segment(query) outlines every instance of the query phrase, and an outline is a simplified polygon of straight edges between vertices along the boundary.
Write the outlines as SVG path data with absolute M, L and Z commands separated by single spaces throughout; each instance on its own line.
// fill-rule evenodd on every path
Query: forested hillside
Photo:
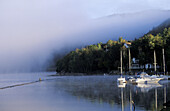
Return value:
M 159 33 L 161 33 L 165 30 L 163 29 L 170 27 L 170 18 L 168 19 L 158 26 L 154 28 L 150 31 L 149 32 L 148 34 L 152 34 L 155 35 Z
M 57 72 L 80 73 L 90 73 L 107 72 L 107 73 L 114 70 L 118 70 L 118 68 L 120 65 L 120 49 L 124 50 L 123 51 L 123 66 L 124 70 L 128 71 L 128 48 L 127 48 L 122 44 L 126 44 L 125 43 L 130 45 L 131 53 L 131 58 L 135 57 L 135 58 L 139 59 L 139 64 L 153 63 L 153 50 L 156 50 L 157 62 L 158 65 L 162 67 L 162 49 L 163 47 L 165 50 L 166 67 L 167 71 L 170 71 L 170 27 L 163 29 L 163 31 L 160 30 L 154 31 L 158 33 L 149 33 L 138 39 L 132 40 L 133 41 L 128 41 L 124 39 L 121 37 L 116 41 L 110 40 L 109 39 L 107 43 L 100 43 L 92 45 L 87 46 L 81 49 L 77 49 L 74 51 L 72 51 L 68 54 L 56 62 Z M 163 71 L 164 70 L 160 67 L 159 71 Z

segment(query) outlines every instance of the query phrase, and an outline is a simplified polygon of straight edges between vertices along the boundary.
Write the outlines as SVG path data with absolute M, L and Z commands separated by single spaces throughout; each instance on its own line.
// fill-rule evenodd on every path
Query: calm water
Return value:
M 40 78 L 46 81 L 37 82 L 32 84 L 4 89 L 0 89 L 0 110 L 3 111 L 133 111 L 133 106 L 130 101 L 133 101 L 135 104 L 135 111 L 145 111 L 149 110 L 154 111 L 158 111 L 162 109 L 164 101 L 170 101 L 169 97 L 170 95 L 170 90 L 169 86 L 170 82 L 166 81 L 161 81 L 160 84 L 143 84 L 133 85 L 129 84 L 117 85 L 116 78 L 120 76 L 81 76 L 57 77 L 53 77 L 47 76 L 53 73 L 29 73 L 25 74 L 0 74 L 0 87 L 18 84 L 35 81 Z

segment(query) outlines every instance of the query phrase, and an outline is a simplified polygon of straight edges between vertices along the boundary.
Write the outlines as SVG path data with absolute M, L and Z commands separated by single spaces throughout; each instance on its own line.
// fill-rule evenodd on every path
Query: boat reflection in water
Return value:
M 125 88 L 126 87 L 126 83 L 117 83 L 117 86 L 120 88 Z
M 152 89 L 155 89 L 155 110 L 157 111 L 158 109 L 158 101 L 157 103 L 158 99 L 158 94 L 157 89 L 158 87 L 162 87 L 163 86 L 158 83 L 150 83 L 148 84 L 137 84 L 136 88 L 137 87 L 140 88 L 141 92 L 147 92 Z
M 147 92 L 152 89 L 155 89 L 159 87 L 161 87 L 163 86 L 158 83 L 149 83 L 145 84 L 143 83 L 139 83 L 135 86 L 141 90 L 141 92 Z
M 126 111 L 144 111 L 149 110 L 156 111 L 163 109 L 163 103 L 165 102 L 166 98 L 170 96 L 170 93 L 168 93 L 170 90 L 169 86 L 170 82 L 167 82 L 163 84 L 161 82 L 159 83 L 161 84 L 157 83 L 137 84 L 135 85 L 128 83 L 117 84 L 117 78 L 119 78 L 119 76 L 84 76 L 82 77 L 65 77 L 56 81 L 55 80 L 55 85 L 56 91 L 61 90 L 68 93 L 71 96 L 76 96 L 77 99 L 78 97 L 78 103 L 80 100 L 80 103 L 85 100 L 86 103 L 94 105 L 94 103 L 98 107 L 103 108 L 107 111 L 121 111 L 119 110 Z M 166 93 L 163 92 L 166 91 Z
M 121 106 L 122 111 L 124 111 L 124 99 L 123 88 L 127 87 L 126 86 L 126 83 L 118 82 L 117 85 L 120 89 L 121 87 L 121 104 L 122 108 Z
M 163 92 L 164 96 L 163 94 L 163 103 L 167 103 L 166 102 L 167 90 L 167 86 L 164 86 L 158 83 L 139 83 L 135 85 L 129 84 L 123 83 L 125 84 L 118 84 L 117 87 L 121 89 L 121 97 L 122 111 L 124 111 L 124 93 L 123 95 L 124 91 L 122 90 L 126 88 L 126 86 L 130 89 L 129 94 L 130 92 L 129 97 L 129 103 L 130 109 L 128 110 L 133 111 L 135 111 L 135 101 L 138 105 L 139 104 L 137 100 L 137 98 L 133 98 L 138 96 L 136 95 L 142 95 L 146 96 L 144 95 L 151 92 L 153 93 L 154 91 L 154 94 L 150 95 L 153 97 L 154 101 L 155 102 L 149 101 L 152 102 L 152 106 L 154 106 L 153 109 L 155 111 L 160 111 L 162 109 L 162 111 L 166 111 L 167 107 L 165 106 L 162 108 L 161 108 L 163 105 L 160 107 L 160 103 L 159 102 L 159 106 L 158 108 L 158 103 L 161 97 L 157 96 L 161 94 L 158 94 Z M 142 99 L 147 99 L 142 101 L 146 101 L 146 104 L 150 99 L 150 97 L 146 98 L 145 97 Z M 131 92 L 135 92 L 134 95 L 132 95 L 133 93 Z M 162 91 L 160 92 L 160 88 Z M 159 88 L 159 92 L 158 91 Z

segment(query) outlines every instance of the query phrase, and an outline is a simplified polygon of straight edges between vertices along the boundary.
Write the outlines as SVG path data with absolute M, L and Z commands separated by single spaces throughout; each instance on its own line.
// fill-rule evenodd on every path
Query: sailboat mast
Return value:
M 129 50 L 129 72 L 131 72 L 131 58 L 130 47 Z
M 121 68 L 120 66 L 121 75 L 122 77 L 122 49 L 120 49 L 120 58 Z
M 156 53 L 154 49 L 154 70 L 156 74 L 156 63 L 157 65 L 156 60 Z
M 164 48 L 162 49 L 163 57 L 163 64 L 164 76 L 165 74 L 165 59 Z

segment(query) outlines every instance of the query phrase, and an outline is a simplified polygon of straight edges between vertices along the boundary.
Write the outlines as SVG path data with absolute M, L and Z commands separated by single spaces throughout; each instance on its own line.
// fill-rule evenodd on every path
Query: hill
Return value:
M 150 31 L 147 33 L 150 34 L 156 35 L 158 33 L 162 33 L 164 29 L 170 27 L 170 18 L 166 20 L 158 26 L 154 28 Z
M 112 40 L 108 40 L 107 43 L 100 43 L 87 46 L 81 49 L 77 49 L 74 51 L 72 51 L 68 54 L 56 62 L 57 72 L 68 73 L 85 73 L 89 74 L 96 73 L 108 73 L 114 70 L 118 70 L 119 65 L 120 67 L 120 61 L 119 63 L 120 58 L 119 53 L 120 55 L 120 49 L 123 50 L 123 65 L 124 63 L 123 69 L 128 72 L 128 48 L 127 48 L 123 45 L 124 43 L 129 44 L 131 44 L 131 58 L 135 57 L 135 58 L 139 59 L 139 64 L 142 65 L 149 63 L 152 64 L 153 62 L 153 50 L 156 50 L 157 60 L 157 64 L 162 67 L 162 49 L 164 46 L 165 50 L 165 54 L 167 67 L 167 71 L 170 71 L 170 42 L 170 26 L 169 29 L 165 28 L 162 33 L 157 33 L 155 36 L 149 33 L 138 39 L 136 39 L 132 41 L 128 41 L 124 39 L 121 37 L 116 41 Z M 160 68 L 159 70 L 160 72 L 164 69 Z

